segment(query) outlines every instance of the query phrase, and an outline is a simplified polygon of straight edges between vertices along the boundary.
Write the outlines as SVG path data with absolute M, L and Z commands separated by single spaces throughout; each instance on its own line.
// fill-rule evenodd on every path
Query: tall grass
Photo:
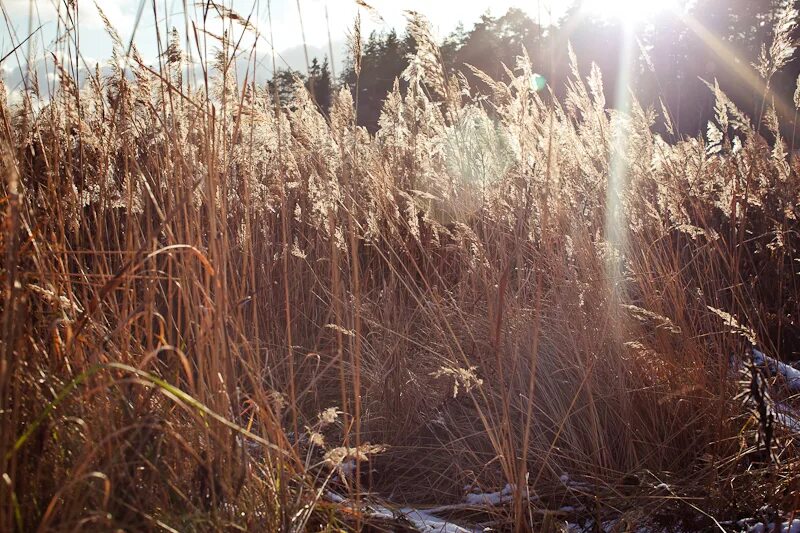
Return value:
M 17 105 L 0 104 L 3 186 L 3 334 L 0 343 L 0 530 L 148 529 L 187 530 L 288 530 L 365 527 L 370 517 L 331 499 L 330 494 L 424 504 L 461 502 L 466 486 L 486 491 L 515 486 L 513 505 L 484 510 L 483 521 L 523 531 L 546 527 L 549 510 L 581 500 L 595 518 L 620 513 L 633 522 L 656 513 L 697 513 L 698 528 L 714 525 L 711 516 L 743 516 L 766 504 L 783 510 L 796 508 L 796 449 L 780 427 L 774 454 L 760 454 L 756 418 L 740 403 L 730 360 L 743 357 L 749 345 L 733 322 L 750 329 L 768 356 L 797 357 L 799 164 L 785 153 L 774 112 L 766 111 L 769 144 L 716 85 L 717 113 L 707 139 L 655 134 L 668 118 L 633 102 L 628 113 L 607 109 L 597 68 L 584 79 L 575 66 L 563 103 L 535 90 L 532 67 L 523 51 L 508 83 L 488 79 L 491 94 L 480 96 L 461 79 L 446 74 L 425 21 L 413 15 L 409 27 L 419 50 L 404 75 L 409 88 L 388 94 L 375 136 L 357 126 L 351 92 L 339 90 L 326 118 L 299 82 L 293 102 L 282 102 L 231 66 L 241 44 L 227 35 L 206 54 L 197 31 L 188 44 L 205 69 L 200 84 L 185 75 L 185 51 L 175 33 L 157 66 L 148 66 L 116 36 L 114 72 L 92 74 L 83 86 L 55 55 L 58 89 L 48 101 L 31 88 Z M 613 164 L 625 169 L 623 187 L 608 192 Z M 221 12 L 231 27 L 249 24 L 244 18 Z

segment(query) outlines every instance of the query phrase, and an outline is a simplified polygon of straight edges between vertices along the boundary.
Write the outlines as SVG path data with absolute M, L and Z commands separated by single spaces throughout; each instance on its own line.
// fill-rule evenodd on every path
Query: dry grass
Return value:
M 519 488 L 512 504 L 484 512 L 481 519 L 521 530 L 553 526 L 550 510 L 582 502 L 591 516 L 697 515 L 696 527 L 714 526 L 708 515 L 739 518 L 766 504 L 786 511 L 798 507 L 795 444 L 778 427 L 773 460 L 757 450 L 758 423 L 738 399 L 729 361 L 746 353 L 747 343 L 710 309 L 722 309 L 750 328 L 769 356 L 797 356 L 799 167 L 777 143 L 769 146 L 717 87 L 718 115 L 706 141 L 655 135 L 656 113 L 633 102 L 628 113 L 606 110 L 598 71 L 584 81 L 575 71 L 565 103 L 531 90 L 531 66 L 522 56 L 511 83 L 492 82 L 493 94 L 483 101 L 460 96 L 470 89 L 444 74 L 423 20 L 411 24 L 420 52 L 406 74 L 410 90 L 388 95 L 377 136 L 356 127 L 351 93 L 337 93 L 329 119 L 322 116 L 301 86 L 291 105 L 277 105 L 269 94 L 229 68 L 238 43 L 225 42 L 199 85 L 182 76 L 177 38 L 156 69 L 145 68 L 132 53 L 129 77 L 120 69 L 79 86 L 61 64 L 59 93 L 46 103 L 30 90 L 18 106 L 0 105 L 3 224 L 3 332 L 0 344 L 0 530 L 148 529 L 203 530 L 288 530 L 365 527 L 366 516 L 325 499 L 326 489 L 362 498 L 368 493 L 400 503 L 445 504 L 463 501 L 465 485 L 495 491 L 509 483 Z M 356 455 L 364 458 L 348 476 L 340 466 Z M 564 485 L 563 472 L 592 490 Z M 609 180 L 622 167 L 624 181 Z

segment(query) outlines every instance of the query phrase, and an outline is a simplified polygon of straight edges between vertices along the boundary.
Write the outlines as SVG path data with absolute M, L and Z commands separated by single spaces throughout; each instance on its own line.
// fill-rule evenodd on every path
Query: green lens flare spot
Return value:
M 546 85 L 546 81 L 545 77 L 537 73 L 531 75 L 530 81 L 531 89 L 536 92 L 538 92 L 544 89 Z

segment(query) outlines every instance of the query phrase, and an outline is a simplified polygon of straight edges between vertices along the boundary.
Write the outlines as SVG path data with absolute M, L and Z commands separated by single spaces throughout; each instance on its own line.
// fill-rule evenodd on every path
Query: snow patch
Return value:
M 483 529 L 469 529 L 448 521 L 435 515 L 429 511 L 406 507 L 395 510 L 378 504 L 369 503 L 363 506 L 363 511 L 368 517 L 392 521 L 403 519 L 410 523 L 421 533 L 481 533 Z M 332 491 L 326 491 L 325 496 L 328 500 L 338 504 L 353 505 L 348 499 Z
M 781 374 L 785 380 L 786 385 L 788 389 L 794 392 L 800 392 L 800 371 L 788 365 L 766 355 L 753 347 L 752 352 L 753 361 L 758 365 L 767 366 L 771 372 Z
M 451 522 L 448 522 L 434 515 L 424 511 L 412 508 L 401 508 L 398 513 L 422 533 L 479 533 L 483 530 L 475 529 L 467 529 Z
M 513 488 L 510 484 L 506 484 L 504 488 L 500 491 L 487 493 L 473 493 L 465 495 L 465 502 L 470 505 L 483 506 L 496 506 L 511 501 L 513 497 Z
M 749 527 L 747 531 L 749 533 L 769 533 L 775 531 L 775 523 L 770 523 L 765 526 L 763 522 L 759 522 Z M 800 519 L 794 519 L 791 523 L 785 522 L 780 525 L 780 533 L 800 533 Z

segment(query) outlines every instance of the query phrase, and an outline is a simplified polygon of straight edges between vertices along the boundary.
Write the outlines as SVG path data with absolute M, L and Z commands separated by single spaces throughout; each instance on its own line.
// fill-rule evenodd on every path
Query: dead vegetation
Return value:
M 654 133 L 668 118 L 631 100 L 628 110 L 607 110 L 599 70 L 584 79 L 576 68 L 564 103 L 536 90 L 533 68 L 522 54 L 510 83 L 491 82 L 492 94 L 479 99 L 462 80 L 446 76 L 424 20 L 411 18 L 419 52 L 404 75 L 410 89 L 388 94 L 375 137 L 356 126 L 351 92 L 336 93 L 329 118 L 322 115 L 301 85 L 289 106 L 229 68 L 238 44 L 226 37 L 208 68 L 208 83 L 186 79 L 177 39 L 156 68 L 147 67 L 135 56 L 107 77 L 95 72 L 80 88 L 67 67 L 57 63 L 59 91 L 48 101 L 29 90 L 15 106 L 2 103 L 3 323 L 0 359 L 0 530 L 272 530 L 393 528 L 330 495 L 425 506 L 461 503 L 468 492 L 516 488 L 504 505 L 454 513 L 463 520 L 522 530 L 546 529 L 583 514 L 599 521 L 612 515 L 631 527 L 653 517 L 702 529 L 722 520 L 751 516 L 764 505 L 787 513 L 797 507 L 797 456 L 791 432 L 776 423 L 769 450 L 763 451 L 758 412 L 742 404 L 731 363 L 746 356 L 750 341 L 709 307 L 723 311 L 750 331 L 768 356 L 797 359 L 800 167 L 788 156 L 769 105 L 764 126 L 744 117 L 714 84 L 718 113 L 705 139 Z M 128 54 L 118 40 L 114 65 Z

